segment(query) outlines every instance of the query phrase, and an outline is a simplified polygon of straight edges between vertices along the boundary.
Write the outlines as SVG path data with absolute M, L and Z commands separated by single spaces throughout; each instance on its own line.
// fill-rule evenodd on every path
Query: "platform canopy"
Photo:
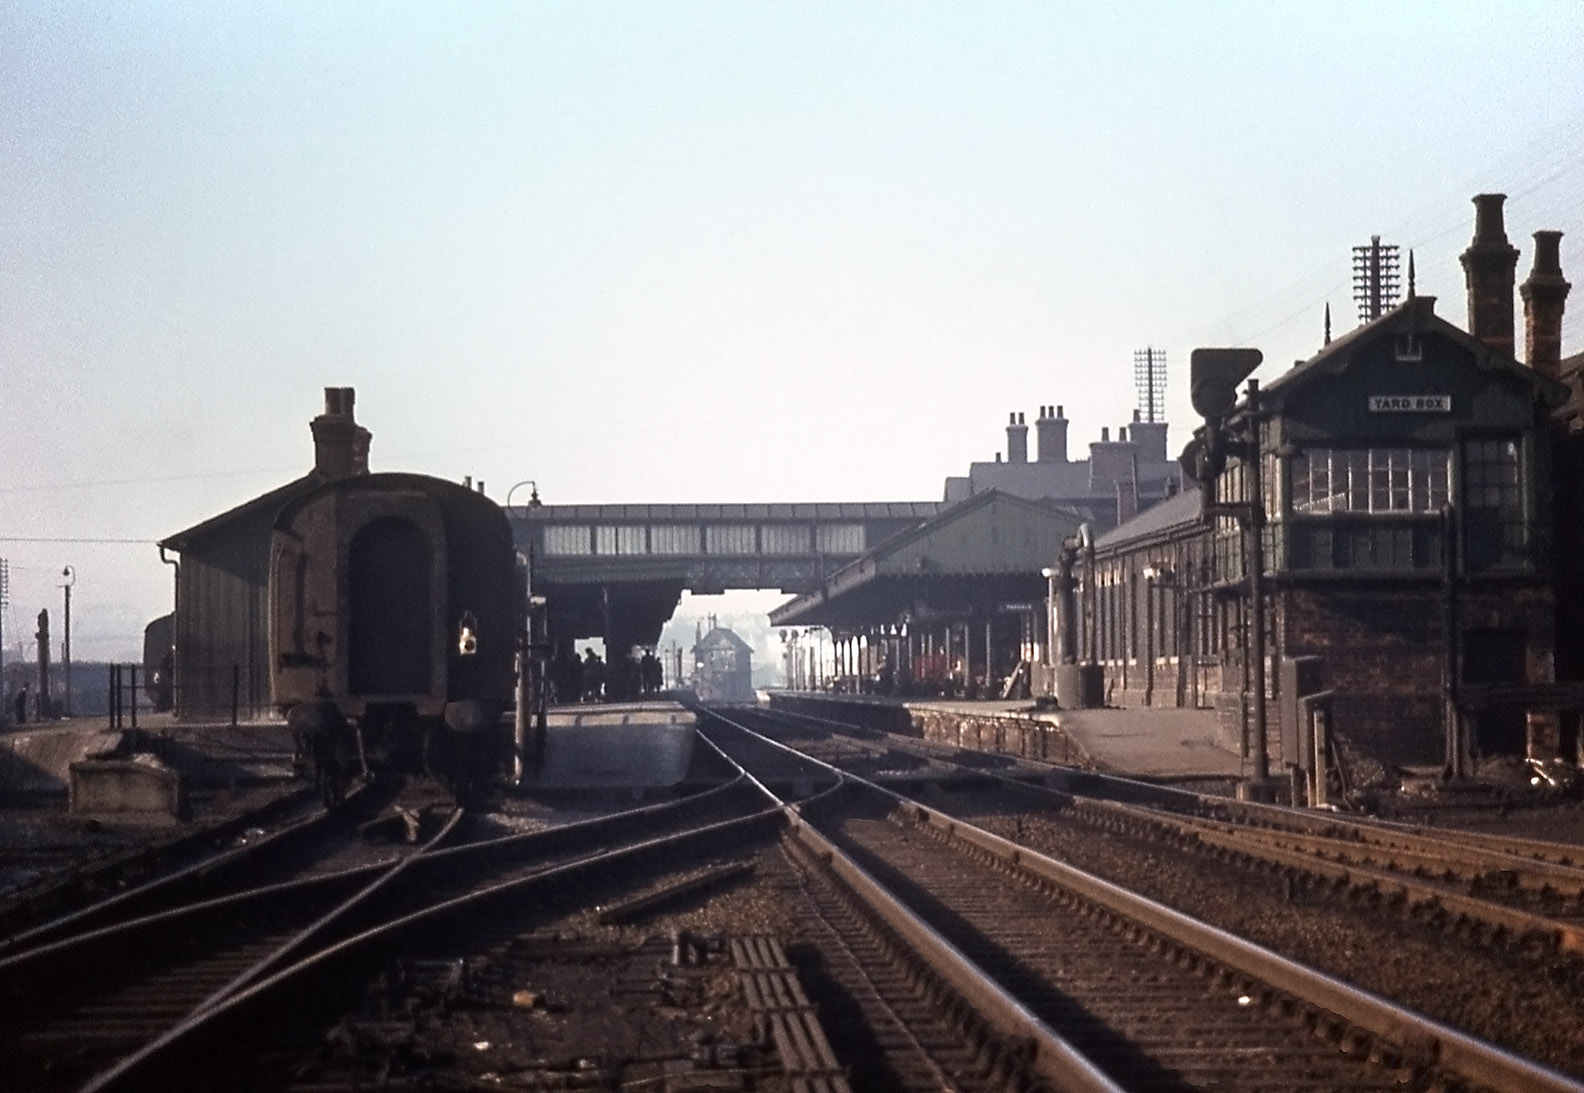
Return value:
M 779 626 L 822 626 L 850 629 L 1027 609 L 1046 599 L 1048 584 L 1041 570 L 1055 565 L 1063 540 L 1077 532 L 1085 518 L 1070 510 L 992 490 L 979 493 L 946 509 L 930 521 L 891 537 L 825 579 L 817 590 L 799 596 L 769 613 L 772 624 Z

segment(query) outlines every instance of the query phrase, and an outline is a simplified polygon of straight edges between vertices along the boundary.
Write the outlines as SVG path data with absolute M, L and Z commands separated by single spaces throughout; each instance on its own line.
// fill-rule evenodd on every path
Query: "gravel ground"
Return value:
M 1501 949 L 1483 949 L 1407 921 L 1390 912 L 1339 904 L 1326 895 L 1298 890 L 1290 900 L 1279 876 L 1251 872 L 1130 836 L 1103 834 L 1058 818 L 1024 815 L 1021 821 L 1005 815 L 986 815 L 974 820 L 982 826 L 1364 988 L 1402 1001 L 1415 1009 L 1579 1077 L 1584 1077 L 1584 1000 L 1564 977 L 1526 968 L 1519 958 Z M 1572 831 L 1577 809 L 1565 808 L 1553 816 L 1558 830 Z M 1439 816 L 1443 825 L 1486 818 L 1483 813 L 1467 815 Z M 1504 832 L 1532 834 L 1533 821 L 1514 826 L 1509 815 Z
M 395 997 L 375 993 L 365 1013 L 342 1024 L 327 1037 L 325 1060 L 302 1077 L 348 1079 L 356 1061 L 385 1055 L 391 1076 L 414 1078 L 433 1088 L 663 1088 L 677 1091 L 750 1088 L 775 1093 L 784 1088 L 773 1053 L 768 1053 L 744 1005 L 726 944 L 732 936 L 769 935 L 790 944 L 799 935 L 796 889 L 779 848 L 769 846 L 741 857 L 755 864 L 754 873 L 627 925 L 606 925 L 592 908 L 531 929 L 486 954 L 458 957 L 455 966 L 466 969 L 466 987 L 449 993 L 432 989 L 434 967 L 410 977 Z M 679 931 L 695 939 L 679 966 L 672 958 Z M 665 878 L 666 885 L 687 878 L 685 873 Z

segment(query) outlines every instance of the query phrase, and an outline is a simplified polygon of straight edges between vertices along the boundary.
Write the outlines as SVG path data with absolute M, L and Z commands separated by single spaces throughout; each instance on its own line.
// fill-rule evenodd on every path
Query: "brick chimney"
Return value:
M 315 472 L 328 478 L 339 479 L 369 473 L 368 458 L 371 434 L 367 429 L 357 425 L 354 416 L 354 388 L 326 387 L 324 412 L 310 422 L 315 445 Z
M 1043 406 L 1036 422 L 1036 443 L 1037 461 L 1043 463 L 1068 463 L 1067 442 L 1068 423 L 1060 406 Z
M 1561 343 L 1565 301 L 1571 286 L 1562 276 L 1559 251 L 1562 232 L 1543 230 L 1534 232 L 1535 247 L 1533 267 L 1520 289 L 1524 307 L 1526 362 L 1534 370 L 1555 379 L 1560 377 Z
M 1021 413 L 1010 413 L 1007 429 L 1007 463 L 1023 464 L 1028 462 L 1027 426 Z
M 1505 233 L 1502 210 L 1506 194 L 1478 194 L 1473 199 L 1477 209 L 1474 237 L 1460 259 L 1465 270 L 1468 296 L 1468 331 L 1491 349 L 1510 357 L 1514 356 L 1514 317 L 1513 294 L 1518 251 L 1510 245 Z
M 1135 462 L 1137 447 L 1128 440 L 1125 426 L 1119 429 L 1117 441 L 1110 440 L 1110 428 L 1102 427 L 1100 440 L 1089 444 L 1089 494 L 1094 495 L 1112 494 L 1116 483 L 1124 479 L 1136 480 Z
M 1116 495 L 1116 518 L 1119 525 L 1133 519 L 1138 513 L 1138 490 L 1136 476 L 1120 477 L 1115 483 Z
M 1168 424 L 1163 421 L 1142 421 L 1140 412 L 1135 409 L 1133 422 L 1129 429 L 1129 435 L 1138 448 L 1139 459 L 1147 463 L 1165 463 L 1170 461 L 1167 436 Z

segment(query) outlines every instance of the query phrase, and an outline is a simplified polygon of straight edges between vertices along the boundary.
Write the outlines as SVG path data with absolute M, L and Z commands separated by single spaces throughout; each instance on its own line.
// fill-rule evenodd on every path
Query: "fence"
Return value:
M 177 666 L 171 671 L 157 670 L 150 679 L 146 667 L 136 664 L 111 664 L 109 668 L 108 723 L 111 728 L 137 728 L 139 714 L 162 713 L 173 710 L 183 720 L 220 721 L 235 725 L 242 720 L 259 717 L 269 705 L 247 667 L 238 664 L 211 666 Z

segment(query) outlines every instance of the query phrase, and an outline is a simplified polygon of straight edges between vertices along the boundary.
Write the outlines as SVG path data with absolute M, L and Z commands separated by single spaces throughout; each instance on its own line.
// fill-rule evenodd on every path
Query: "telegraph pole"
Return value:
M 8 722 L 10 711 L 9 694 L 4 690 L 4 664 L 3 617 L 9 605 L 9 559 L 0 558 L 0 701 L 0 727 Z
M 71 600 L 72 588 L 75 582 L 75 571 L 73 566 L 67 564 L 61 572 L 66 581 L 62 586 L 64 593 L 63 664 L 65 689 L 64 716 L 68 718 L 72 717 L 72 701 L 73 697 L 71 671 L 72 667 L 71 652 Z

